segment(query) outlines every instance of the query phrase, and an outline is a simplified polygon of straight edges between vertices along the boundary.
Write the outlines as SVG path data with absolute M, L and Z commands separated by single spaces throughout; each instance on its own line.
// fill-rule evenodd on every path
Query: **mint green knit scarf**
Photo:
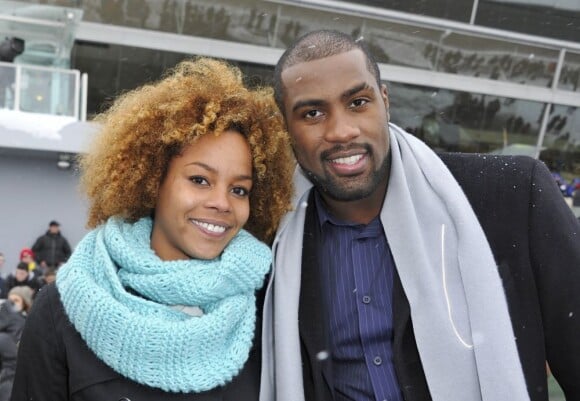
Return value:
M 255 291 L 261 287 L 271 262 L 271 250 L 243 229 L 236 235 L 219 258 L 212 260 L 161 261 L 149 246 L 153 220 L 145 217 L 132 225 L 112 217 L 103 225 L 88 233 L 78 245 L 68 262 L 59 269 L 56 282 L 67 316 L 92 351 L 113 370 L 136 382 L 170 392 L 201 392 L 223 385 L 237 375 L 247 360 L 254 336 L 256 313 Z M 175 309 L 175 305 L 197 306 L 203 310 L 203 316 L 191 316 Z

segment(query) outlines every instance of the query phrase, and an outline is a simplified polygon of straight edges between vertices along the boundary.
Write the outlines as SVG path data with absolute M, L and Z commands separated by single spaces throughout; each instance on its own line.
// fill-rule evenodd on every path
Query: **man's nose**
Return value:
M 353 119 L 348 116 L 344 111 L 339 113 L 334 113 L 329 120 L 325 134 L 325 141 L 336 143 L 335 142 L 345 143 L 351 141 L 360 135 L 360 129 Z

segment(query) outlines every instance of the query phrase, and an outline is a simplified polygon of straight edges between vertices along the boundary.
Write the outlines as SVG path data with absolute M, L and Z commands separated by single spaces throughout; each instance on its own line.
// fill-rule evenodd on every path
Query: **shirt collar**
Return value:
M 384 231 L 379 216 L 377 216 L 366 225 L 343 220 L 341 220 L 330 214 L 318 190 L 314 188 L 314 199 L 320 226 L 321 229 L 329 225 L 355 229 L 359 232 L 358 238 L 369 238 L 376 237 L 380 235 L 384 235 Z

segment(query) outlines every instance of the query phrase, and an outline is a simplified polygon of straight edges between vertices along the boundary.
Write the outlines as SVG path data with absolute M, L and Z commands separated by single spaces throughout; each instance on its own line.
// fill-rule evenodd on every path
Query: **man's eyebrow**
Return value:
M 363 90 L 370 88 L 370 86 L 367 82 L 363 82 L 359 84 L 349 89 L 348 89 L 342 93 L 341 98 L 343 101 L 346 100 L 355 94 Z
M 301 100 L 297 102 L 293 105 L 292 112 L 294 112 L 299 109 L 303 107 L 309 106 L 313 106 L 318 107 L 324 105 L 326 102 L 322 100 L 316 99 L 304 99 L 306 100 Z

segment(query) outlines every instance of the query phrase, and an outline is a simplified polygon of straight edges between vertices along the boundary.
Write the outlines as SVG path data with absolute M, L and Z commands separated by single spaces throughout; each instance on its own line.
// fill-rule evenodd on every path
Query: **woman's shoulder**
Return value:
M 54 283 L 50 283 L 41 287 L 36 294 L 33 301 L 32 307 L 26 319 L 27 321 L 27 325 L 48 324 L 57 325 L 65 316 L 64 309 L 60 300 L 58 289 Z

